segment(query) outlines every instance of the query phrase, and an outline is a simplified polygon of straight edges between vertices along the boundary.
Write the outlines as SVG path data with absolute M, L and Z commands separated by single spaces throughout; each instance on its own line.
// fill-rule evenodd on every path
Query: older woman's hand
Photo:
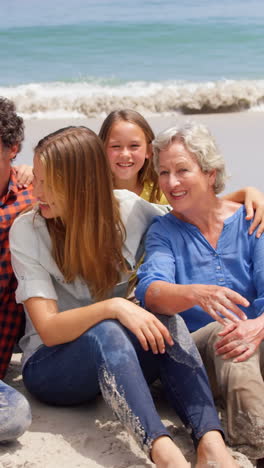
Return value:
M 233 322 L 237 322 L 240 320 L 247 320 L 247 316 L 236 304 L 246 307 L 250 306 L 248 300 L 246 299 L 238 293 L 228 288 L 214 285 L 210 285 L 192 284 L 195 303 L 198 305 L 214 319 L 225 325 L 226 323 L 225 317 Z
M 215 344 L 216 353 L 224 359 L 234 358 L 234 362 L 240 362 L 245 361 L 254 354 L 264 337 L 263 326 L 263 316 L 255 319 L 250 319 L 246 321 L 240 321 L 236 323 L 228 323 L 218 335 L 222 338 Z

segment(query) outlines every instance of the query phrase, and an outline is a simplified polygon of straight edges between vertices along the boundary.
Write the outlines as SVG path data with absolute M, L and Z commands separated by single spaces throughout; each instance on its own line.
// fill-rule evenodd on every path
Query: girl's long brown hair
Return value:
M 116 110 L 111 112 L 106 118 L 103 123 L 99 132 L 99 136 L 105 145 L 106 145 L 110 135 L 111 130 L 114 124 L 120 121 L 123 121 L 131 123 L 140 127 L 143 132 L 145 136 L 146 142 L 149 148 L 151 144 L 155 137 L 153 132 L 150 126 L 143 116 L 136 111 L 129 109 L 124 109 L 122 110 Z M 149 182 L 152 186 L 150 197 L 149 201 L 155 203 L 159 203 L 162 194 L 159 188 L 158 181 L 158 177 L 156 172 L 154 169 L 152 159 L 152 153 L 150 159 L 145 159 L 144 165 L 139 172 L 138 179 L 140 184 L 144 185 L 145 182 Z
M 88 286 L 93 297 L 97 300 L 104 299 L 119 280 L 120 272 L 127 271 L 126 264 L 121 251 L 125 235 L 125 230 L 120 216 L 118 203 L 114 196 L 113 191 L 111 172 L 102 142 L 93 131 L 84 127 L 67 127 L 51 134 L 40 141 L 35 149 L 35 155 L 40 158 L 45 168 L 44 184 L 48 189 L 63 213 L 61 217 L 46 220 L 52 243 L 52 254 L 66 281 L 71 282 L 78 276 L 82 278 Z

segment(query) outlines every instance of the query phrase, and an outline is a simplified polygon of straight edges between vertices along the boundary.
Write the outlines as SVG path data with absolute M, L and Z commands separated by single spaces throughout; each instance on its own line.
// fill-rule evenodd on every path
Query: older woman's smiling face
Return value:
M 165 149 L 159 152 L 159 181 L 160 187 L 172 207 L 174 212 L 184 215 L 190 214 L 202 204 L 206 203 L 206 199 L 213 194 L 213 186 L 215 178 L 215 171 L 208 173 L 202 171 L 196 159 L 195 155 L 188 151 L 183 142 L 175 140 Z

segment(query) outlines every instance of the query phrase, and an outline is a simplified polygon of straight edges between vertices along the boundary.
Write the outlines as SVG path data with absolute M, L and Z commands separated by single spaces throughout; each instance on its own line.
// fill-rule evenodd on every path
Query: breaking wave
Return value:
M 197 83 L 168 81 L 164 82 L 148 82 L 144 81 L 128 82 L 121 84 L 101 82 L 95 81 L 68 83 L 62 82 L 25 84 L 12 87 L 0 87 L 0 95 L 14 100 L 18 111 L 24 118 L 76 118 L 91 117 L 104 115 L 117 108 L 132 108 L 145 114 L 162 113 L 180 113 L 184 114 L 234 112 L 247 110 L 256 111 L 263 111 L 264 105 L 264 80 L 225 80 L 213 82 Z

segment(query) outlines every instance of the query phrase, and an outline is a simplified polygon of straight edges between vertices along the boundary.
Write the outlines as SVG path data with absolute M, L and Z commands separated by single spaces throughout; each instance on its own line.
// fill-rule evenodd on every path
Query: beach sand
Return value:
M 85 405 L 64 408 L 45 405 L 38 402 L 27 393 L 23 385 L 20 373 L 20 354 L 14 354 L 5 381 L 20 391 L 29 399 L 32 408 L 33 422 L 28 431 L 15 442 L 0 446 L 0 468 L 141 468 L 154 466 L 141 451 L 135 442 L 122 427 L 100 396 L 94 401 Z M 254 185 L 263 190 L 261 157 L 263 149 L 262 139 L 263 113 L 245 113 L 241 114 L 228 114 L 187 116 L 164 116 L 148 118 L 155 132 L 185 120 L 198 120 L 207 124 L 215 135 L 222 151 L 226 157 L 228 168 L 234 175 L 227 188 L 231 190 L 247 185 Z M 98 132 L 102 119 L 85 119 L 81 121 L 36 120 L 26 121 L 26 140 L 21 154 L 16 160 L 20 163 L 32 163 L 33 147 L 40 138 L 50 132 L 67 125 L 86 125 Z M 170 430 L 176 442 L 190 461 L 194 462 L 195 456 L 192 442 L 189 435 L 171 408 L 167 404 L 158 385 L 153 390 L 154 400 L 164 423 Z M 244 456 L 236 452 L 235 456 L 242 468 L 248 468 L 254 465 Z
M 20 437 L 17 442 L 0 445 L 0 468 L 154 468 L 154 466 L 139 448 L 134 440 L 124 429 L 99 395 L 96 400 L 84 405 L 69 407 L 55 407 L 40 403 L 29 394 L 24 387 L 20 372 L 20 354 L 14 354 L 10 365 L 7 377 L 5 381 L 25 395 L 29 400 L 32 410 L 33 421 L 28 431 Z M 164 424 L 170 431 L 176 444 L 180 447 L 187 459 L 192 462 L 192 468 L 195 462 L 195 453 L 190 436 L 178 417 L 167 403 L 159 382 L 151 388 L 156 406 Z M 250 468 L 254 466 L 245 456 L 237 452 L 232 452 L 241 468 Z

